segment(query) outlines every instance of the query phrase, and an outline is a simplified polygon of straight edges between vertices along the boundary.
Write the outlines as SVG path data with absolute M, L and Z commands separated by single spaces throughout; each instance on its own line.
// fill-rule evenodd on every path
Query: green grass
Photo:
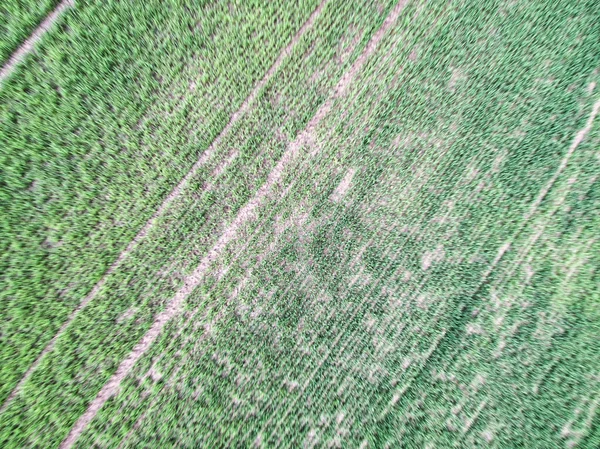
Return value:
M 329 110 L 283 171 L 283 177 L 212 264 L 201 283 L 124 380 L 118 394 L 107 401 L 76 443 L 77 447 L 291 447 L 597 447 L 600 443 L 598 415 L 600 330 L 598 275 L 600 249 L 599 118 L 572 155 L 568 147 L 587 121 L 598 96 L 599 71 L 597 13 L 594 2 L 430 2 L 408 2 L 399 19 L 343 93 L 334 97 Z M 134 60 L 161 65 L 141 79 L 155 86 L 144 96 L 124 89 L 133 80 L 124 76 L 120 93 L 108 87 L 120 71 L 72 81 L 74 87 L 95 79 L 118 104 L 69 118 L 81 136 L 96 129 L 99 147 L 89 157 L 64 155 L 54 133 L 45 142 L 58 152 L 37 162 L 37 180 L 52 179 L 62 190 L 27 188 L 34 180 L 18 181 L 38 152 L 25 153 L 17 136 L 42 136 L 56 113 L 44 113 L 47 94 L 39 96 L 40 109 L 21 107 L 40 119 L 18 119 L 23 132 L 0 134 L 10 145 L 3 155 L 14 175 L 2 188 L 7 219 L 20 216 L 6 228 L 9 269 L 3 280 L 11 286 L 10 323 L 1 333 L 12 349 L 3 349 L 2 382 L 7 393 L 53 332 L 218 132 L 233 111 L 317 4 L 308 2 L 301 11 L 281 4 L 267 7 L 290 14 L 286 22 L 271 23 L 249 6 L 230 26 L 219 27 L 212 60 L 202 62 L 228 81 L 196 90 L 214 96 L 202 110 L 198 94 L 187 91 L 192 70 L 168 68 L 194 48 L 170 45 L 159 51 L 147 29 L 160 11 L 149 6 L 114 5 L 113 15 L 101 16 L 91 4 L 79 7 L 68 19 L 70 29 L 87 20 L 101 26 L 132 12 L 147 18 L 138 40 L 124 35 L 122 41 L 147 46 Z M 331 0 L 248 110 L 215 148 L 215 153 L 62 336 L 0 418 L 2 447 L 52 447 L 58 444 L 169 301 L 263 184 L 382 24 L 394 2 L 360 4 Z M 251 30 L 273 26 L 281 34 L 264 33 L 271 43 L 270 62 L 256 56 L 254 70 L 244 65 L 251 50 L 240 53 L 237 73 L 223 53 L 257 41 L 232 39 L 234 24 L 245 17 Z M 36 263 L 25 269 L 34 242 L 48 231 L 44 216 L 66 229 L 76 227 L 71 244 L 46 248 L 62 265 Z M 29 96 L 16 86 L 49 61 L 42 55 L 31 59 L 1 93 L 7 115 Z M 193 12 L 175 7 L 162 18 L 176 36 L 187 36 L 181 21 Z M 42 215 L 33 197 L 51 191 L 62 213 Z M 39 327 L 48 308 L 52 314 L 40 341 L 19 329 Z M 43 41 L 49 55 L 65 35 L 57 32 Z M 117 43 L 96 61 L 119 61 Z M 32 231 L 21 235 L 15 225 L 33 218 Z M 54 305 L 60 285 L 68 285 L 67 300 Z M 225 11 L 202 19 L 215 25 L 232 11 Z M 235 99 L 220 113 L 212 108 L 229 95 Z M 338 185 L 353 172 L 348 190 L 341 196 Z M 119 149 L 120 132 L 125 134 L 130 152 Z M 71 59 L 54 66 L 57 71 L 78 63 Z M 94 177 L 74 177 L 92 165 Z M 37 282 L 25 283 L 28 273 L 39 273 Z M 29 91 L 45 84 L 33 76 Z M 136 126 L 121 132 L 119 119 Z M 164 82 L 154 85 L 152 73 L 160 74 Z M 150 181 L 159 168 L 165 179 Z M 97 86 L 80 94 L 96 95 Z M 137 104 L 148 108 L 135 116 Z M 215 119 L 211 128 L 196 127 Z
M 2 64 L 7 61 L 12 52 L 22 43 L 41 22 L 46 15 L 59 3 L 59 0 L 5 0 L 0 6 L 0 37 L 0 63 Z

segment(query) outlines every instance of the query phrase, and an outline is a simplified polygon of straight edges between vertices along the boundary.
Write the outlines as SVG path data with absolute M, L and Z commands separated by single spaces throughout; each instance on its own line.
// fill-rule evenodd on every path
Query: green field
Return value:
M 600 116 L 600 9 L 595 1 L 324 0 L 157 1 L 79 1 L 64 11 L 31 52 L 0 85 L 0 419 L 0 447 L 162 448 L 166 447 L 547 448 L 600 448 Z M 6 1 L 0 59 L 4 62 L 58 2 Z

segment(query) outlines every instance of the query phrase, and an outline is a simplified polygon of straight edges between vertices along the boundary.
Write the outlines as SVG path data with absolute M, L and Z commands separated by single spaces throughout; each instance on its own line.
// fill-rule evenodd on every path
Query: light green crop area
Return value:
M 360 1 L 280 2 L 78 2 L 0 89 L 0 168 L 2 325 L 0 339 L 1 447 L 160 448 L 170 447 L 553 448 L 600 448 L 600 86 L 600 12 L 594 1 Z M 54 343 L 30 372 L 25 374 L 54 336 Z M 147 232 L 137 233 L 159 209 Z M 81 311 L 76 308 L 87 295 L 91 300 Z

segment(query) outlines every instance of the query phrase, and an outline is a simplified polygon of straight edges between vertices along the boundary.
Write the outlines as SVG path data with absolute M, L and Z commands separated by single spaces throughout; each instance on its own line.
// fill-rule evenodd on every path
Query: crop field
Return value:
M 2 1 L 0 13 L 0 448 L 541 448 L 600 448 L 600 7 L 597 0 L 270 0 Z

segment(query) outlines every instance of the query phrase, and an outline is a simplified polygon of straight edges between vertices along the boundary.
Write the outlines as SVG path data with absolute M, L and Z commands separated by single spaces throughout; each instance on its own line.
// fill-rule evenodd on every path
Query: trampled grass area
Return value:
M 532 2 L 360 1 L 285 3 L 112 4 L 79 3 L 1 90 L 3 262 L 2 393 L 6 401 L 0 415 L 2 447 L 499 447 L 598 447 L 600 443 L 600 290 L 598 286 L 600 210 L 600 102 L 599 13 L 594 2 Z M 15 390 L 17 383 L 57 331 L 56 343 Z M 234 113 L 257 84 L 261 88 L 213 144 Z M 164 206 L 160 204 L 200 157 L 200 161 Z M 62 332 L 58 330 L 85 297 L 90 299 Z M 156 210 L 161 211 L 142 235 L 137 234 Z M 112 264 L 100 288 L 92 289 Z

